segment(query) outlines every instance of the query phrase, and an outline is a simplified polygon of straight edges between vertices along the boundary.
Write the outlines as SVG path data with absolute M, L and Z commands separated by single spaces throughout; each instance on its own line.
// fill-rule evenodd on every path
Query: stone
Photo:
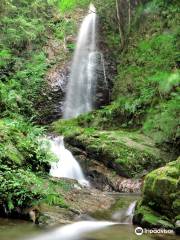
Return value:
M 179 222 L 178 216 L 180 208 L 179 194 L 180 194 L 179 182 L 180 164 L 180 157 L 175 161 L 171 162 L 165 166 L 154 171 L 150 173 L 146 176 L 143 191 L 143 195 L 141 201 L 137 204 L 134 217 L 134 223 L 142 226 L 151 227 L 161 227 L 174 229 L 175 227 L 177 233 L 179 230 Z

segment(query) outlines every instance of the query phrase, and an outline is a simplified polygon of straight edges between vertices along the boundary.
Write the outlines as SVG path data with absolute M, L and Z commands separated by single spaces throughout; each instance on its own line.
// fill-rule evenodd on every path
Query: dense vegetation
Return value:
M 41 1 L 33 0 L 29 1 L 21 0 L 16 1 L 6 0 L 0 1 L 1 32 L 0 37 L 0 186 L 0 195 L 1 215 L 6 209 L 9 215 L 16 211 L 18 207 L 24 208 L 36 205 L 38 201 L 48 201 L 49 204 L 56 204 L 61 206 L 65 206 L 64 200 L 55 192 L 56 185 L 50 180 L 48 190 L 46 180 L 48 175 L 50 161 L 55 158 L 48 152 L 49 145 L 46 148 L 40 139 L 44 136 L 45 128 L 35 125 L 35 121 L 39 119 L 41 114 L 37 106 L 42 102 L 47 100 L 47 95 L 42 94 L 49 91 L 46 79 L 47 72 L 57 59 L 49 59 L 46 47 L 50 39 L 54 39 L 62 45 L 66 34 L 71 34 L 76 28 L 75 23 L 66 19 L 64 15 L 66 11 L 73 11 L 78 2 L 76 1 L 69 3 L 66 1 Z M 61 54 L 60 58 L 66 58 L 72 47 L 67 45 L 69 51 L 61 50 Z M 62 188 L 64 185 L 60 183 L 59 187 Z
M 116 169 L 119 174 L 128 177 L 142 177 L 149 171 L 172 160 L 155 147 L 170 149 L 177 157 L 179 142 L 179 112 L 180 108 L 179 87 L 180 78 L 179 65 L 179 28 L 178 1 L 155 0 L 145 1 L 137 6 L 133 6 L 131 20 L 127 23 L 127 16 L 123 17 L 125 26 L 122 30 L 116 15 L 117 9 L 116 1 L 104 0 L 94 0 L 100 18 L 102 34 L 99 38 L 106 57 L 117 66 L 116 74 L 110 82 L 111 104 L 107 106 L 69 121 L 60 121 L 54 124 L 53 128 L 57 132 L 65 135 L 70 142 L 76 145 L 80 145 L 94 156 L 103 157 L 106 165 Z M 76 44 L 72 41 L 68 41 L 68 37 L 76 36 L 79 22 L 90 1 L 86 0 L 1 0 L 0 5 L 1 28 L 0 39 L 0 209 L 6 209 L 9 215 L 19 207 L 24 208 L 44 202 L 60 206 L 67 207 L 61 195 L 56 193 L 58 188 L 66 188 L 65 183 L 54 182 L 48 177 L 49 165 L 54 158 L 46 149 L 50 146 L 43 147 L 41 139 L 46 132 L 46 128 L 38 125 L 44 113 L 39 106 L 48 104 L 48 94 L 49 88 L 46 80 L 48 72 L 55 64 L 64 65 L 71 57 Z M 58 52 L 51 58 L 48 50 L 53 41 L 58 44 Z M 154 175 L 155 171 L 147 178 L 144 193 L 150 177 Z M 126 143 L 134 144 L 134 148 Z
M 117 68 L 118 73 L 113 82 L 114 83 L 112 97 L 113 103 L 100 111 L 87 115 L 85 120 L 91 125 L 102 129 L 111 128 L 130 128 L 141 129 L 141 131 L 155 139 L 158 144 L 167 143 L 177 148 L 179 143 L 179 96 L 179 84 L 180 80 L 179 69 L 179 25 L 178 4 L 174 1 L 170 2 L 153 0 L 144 5 L 140 5 L 134 15 L 134 19 L 131 26 L 128 40 L 124 49 L 120 53 L 119 47 L 117 27 L 113 27 L 113 18 L 107 23 L 104 19 L 104 12 L 108 11 L 107 16 L 114 5 L 111 3 L 106 3 L 101 9 L 103 15 L 102 20 L 106 26 L 104 30 L 107 35 L 106 43 L 111 50 L 116 61 L 118 63 Z

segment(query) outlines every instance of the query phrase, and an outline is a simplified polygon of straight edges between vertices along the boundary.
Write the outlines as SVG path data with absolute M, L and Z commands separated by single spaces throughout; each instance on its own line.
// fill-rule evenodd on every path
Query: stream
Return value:
M 58 226 L 54 229 L 45 228 L 31 223 L 26 221 L 19 220 L 5 219 L 0 219 L 0 240 L 71 240 L 135 240 L 139 239 L 143 240 L 176 240 L 180 239 L 177 235 L 151 234 L 144 234 L 138 237 L 135 233 L 136 226 L 134 226 L 130 223 L 122 222 L 120 220 L 125 212 L 127 212 L 127 206 L 129 206 L 135 201 L 139 198 L 139 195 L 131 194 L 112 194 L 115 199 L 116 199 L 116 203 L 108 210 L 100 210 L 92 214 L 89 217 L 90 220 L 81 220 L 68 225 Z M 117 222 L 119 217 L 119 223 Z

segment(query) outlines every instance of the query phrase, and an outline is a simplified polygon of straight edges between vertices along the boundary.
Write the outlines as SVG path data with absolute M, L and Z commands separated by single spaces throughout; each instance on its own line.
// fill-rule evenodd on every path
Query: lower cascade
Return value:
M 116 225 L 120 225 L 127 224 L 131 225 L 132 223 L 132 218 L 134 211 L 136 201 L 135 201 L 130 204 L 128 208 L 120 211 L 115 212 L 112 216 L 113 221 L 98 221 L 94 219 L 91 221 L 80 221 L 70 224 L 64 226 L 36 237 L 34 238 L 28 239 L 31 240 L 76 240 L 85 239 L 82 237 L 89 233 L 98 231 L 99 230 Z
M 30 239 L 33 240 L 78 240 L 83 234 L 95 231 L 103 228 L 117 224 L 117 223 L 110 222 L 106 221 L 78 221 L 80 222 L 73 223 L 57 229 L 46 234 L 44 234 L 36 238 Z
M 136 205 L 136 201 L 132 202 L 129 206 L 128 209 L 121 210 L 114 213 L 112 217 L 112 219 L 118 221 L 122 224 L 132 224 L 132 221 L 135 208 Z
M 55 137 L 52 141 L 51 139 L 51 150 L 57 158 L 59 160 L 56 162 L 52 163 L 50 171 L 50 175 L 54 177 L 63 178 L 76 179 L 81 185 L 86 186 L 90 186 L 89 182 L 87 181 L 79 164 L 76 160 L 72 154 L 69 150 L 65 148 L 64 143 L 63 136 L 59 137 Z

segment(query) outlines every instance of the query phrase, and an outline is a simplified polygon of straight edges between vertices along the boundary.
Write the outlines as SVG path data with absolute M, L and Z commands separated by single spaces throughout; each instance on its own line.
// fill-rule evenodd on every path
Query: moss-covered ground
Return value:
M 79 123 L 79 118 L 73 120 L 61 120 L 54 123 L 54 128 L 57 133 L 65 136 L 65 140 L 72 145 L 80 148 L 84 150 L 88 153 L 90 157 L 102 162 L 107 166 L 115 170 L 119 175 L 129 177 L 139 177 L 144 175 L 151 170 L 163 165 L 169 160 L 166 153 L 158 149 L 150 138 L 136 132 L 131 132 L 123 130 L 105 130 L 101 131 L 91 127 L 88 128 L 80 127 L 81 117 Z

